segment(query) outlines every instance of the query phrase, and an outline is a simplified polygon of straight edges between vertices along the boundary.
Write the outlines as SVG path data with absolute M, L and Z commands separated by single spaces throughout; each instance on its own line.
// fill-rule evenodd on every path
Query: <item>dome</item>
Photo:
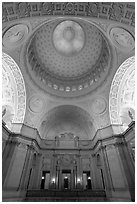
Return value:
M 79 19 L 58 19 L 46 22 L 35 31 L 31 39 L 28 44 L 27 51 L 27 66 L 28 72 L 33 82 L 37 84 L 41 88 L 45 91 L 57 96 L 69 97 L 73 97 L 84 95 L 98 87 L 104 80 L 108 73 L 108 69 L 110 64 L 110 52 L 109 47 L 104 35 L 102 33 L 96 26 L 85 20 Z

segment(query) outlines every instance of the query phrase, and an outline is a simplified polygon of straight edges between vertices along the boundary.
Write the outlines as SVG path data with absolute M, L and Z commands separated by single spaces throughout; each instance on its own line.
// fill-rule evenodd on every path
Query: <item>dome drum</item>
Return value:
M 57 96 L 63 91 L 67 92 L 69 94 L 66 96 L 70 97 L 69 93 L 80 92 L 90 87 L 91 87 L 92 91 L 96 85 L 94 84 L 103 81 L 103 78 L 106 77 L 110 63 L 110 50 L 107 42 L 105 38 L 99 29 L 95 26 L 88 22 L 83 20 L 54 20 L 44 24 L 37 30 L 34 33 L 31 40 L 28 42 L 26 59 L 27 65 L 26 63 L 27 70 L 31 78 L 39 87 L 48 92 L 48 89 L 56 91 Z

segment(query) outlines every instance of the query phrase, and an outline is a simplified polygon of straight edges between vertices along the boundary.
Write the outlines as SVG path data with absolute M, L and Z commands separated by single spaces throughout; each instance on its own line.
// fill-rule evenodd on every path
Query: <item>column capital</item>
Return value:
M 22 149 L 28 150 L 26 149 L 28 149 L 27 144 L 20 142 L 18 142 L 17 146 Z
M 117 147 L 126 145 L 126 143 L 122 141 L 119 141 L 115 143 L 114 146 Z

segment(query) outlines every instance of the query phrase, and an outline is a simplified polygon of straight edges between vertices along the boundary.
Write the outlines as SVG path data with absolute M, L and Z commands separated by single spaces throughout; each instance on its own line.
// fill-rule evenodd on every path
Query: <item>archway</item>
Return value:
M 2 118 L 4 122 L 5 122 L 8 129 L 13 131 L 12 127 L 13 125 L 13 123 L 23 123 L 25 115 L 26 105 L 26 93 L 24 80 L 21 72 L 20 69 L 16 63 L 10 56 L 5 53 L 2 53 Z
M 94 136 L 96 131 L 94 126 L 91 120 L 91 117 L 89 113 L 88 113 L 83 109 L 77 106 L 69 105 L 65 105 L 61 106 L 58 106 L 49 111 L 43 118 L 39 129 L 40 134 L 43 139 L 55 139 L 55 136 L 60 136 L 67 133 L 69 135 L 71 133 L 78 137 L 82 140 L 91 140 Z
M 112 82 L 110 91 L 109 100 L 109 111 L 111 124 L 121 125 L 122 127 L 122 131 L 126 131 L 125 130 L 131 122 L 131 121 L 135 120 L 135 56 L 133 56 L 129 58 L 124 62 L 123 62 L 117 71 Z

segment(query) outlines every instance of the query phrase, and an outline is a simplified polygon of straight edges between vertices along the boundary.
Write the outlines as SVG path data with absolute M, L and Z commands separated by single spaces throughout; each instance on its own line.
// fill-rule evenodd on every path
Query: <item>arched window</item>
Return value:
M 9 130 L 12 130 L 13 123 L 23 123 L 25 114 L 26 106 L 26 93 L 24 80 L 21 72 L 18 66 L 14 60 L 8 55 L 4 53 L 2 55 L 2 118 Z
M 129 58 L 124 62 L 123 62 L 117 71 L 112 82 L 110 91 L 109 100 L 109 108 L 110 118 L 111 124 L 121 125 L 122 127 L 122 131 L 125 131 L 130 123 L 135 119 L 135 58 L 134 56 Z

